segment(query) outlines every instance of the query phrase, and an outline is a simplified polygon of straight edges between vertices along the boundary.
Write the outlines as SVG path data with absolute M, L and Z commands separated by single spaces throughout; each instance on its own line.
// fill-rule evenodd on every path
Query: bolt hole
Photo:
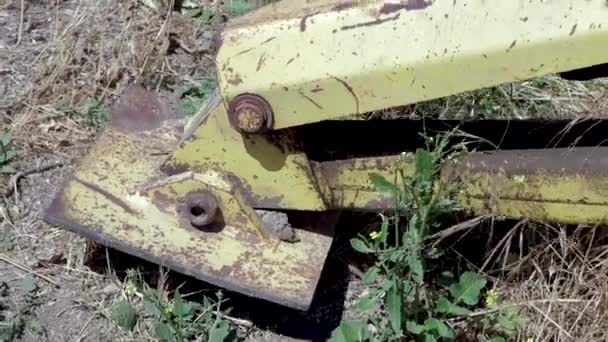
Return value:
M 190 213 L 194 216 L 198 217 L 199 216 L 205 215 L 206 213 L 205 209 L 199 206 L 194 206 L 190 209 Z

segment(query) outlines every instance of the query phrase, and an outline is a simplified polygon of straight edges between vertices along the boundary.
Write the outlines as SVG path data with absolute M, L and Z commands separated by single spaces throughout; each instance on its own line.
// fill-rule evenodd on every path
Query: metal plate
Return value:
M 228 289 L 302 310 L 307 309 L 311 302 L 332 241 L 333 221 L 317 222 L 307 229 L 298 230 L 299 242 L 293 243 L 262 239 L 246 230 L 236 228 L 227 224 L 220 232 L 207 232 L 183 227 L 178 213 L 179 199 L 177 195 L 157 197 L 134 190 L 141 186 L 167 177 L 158 170 L 183 132 L 183 123 L 172 110 L 170 103 L 138 87 L 128 90 L 112 111 L 111 123 L 79 165 L 76 171 L 66 182 L 46 212 L 45 219 L 98 242 L 180 272 Z

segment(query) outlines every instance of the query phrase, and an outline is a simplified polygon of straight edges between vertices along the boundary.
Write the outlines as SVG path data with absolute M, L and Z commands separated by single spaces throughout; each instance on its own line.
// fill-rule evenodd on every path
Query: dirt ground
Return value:
M 128 83 L 138 81 L 150 88 L 180 96 L 189 89 L 214 78 L 212 36 L 225 20 L 224 14 L 217 13 L 205 20 L 174 12 L 169 16 L 138 1 L 84 0 L 0 0 L 0 132 L 11 132 L 18 156 L 12 165 L 25 174 L 14 184 L 9 182 L 10 175 L 0 177 L 1 204 L 0 213 L 0 280 L 13 311 L 21 309 L 28 324 L 21 341 L 112 341 L 137 339 L 121 331 L 109 318 L 111 305 L 122 293 L 121 280 L 128 266 L 141 265 L 154 274 L 154 265 L 91 245 L 81 238 L 58 227 L 48 225 L 41 218 L 41 212 L 75 161 L 85 153 L 98 132 L 98 120 L 103 113 L 102 104 L 110 104 Z M 608 264 L 602 257 L 605 246 L 590 243 L 580 231 L 570 234 L 556 227 L 557 234 L 549 237 L 527 259 L 533 270 L 523 274 L 512 272 L 509 279 L 496 285 L 506 297 L 527 307 L 533 319 L 528 334 L 540 341 L 551 335 L 556 340 L 599 340 L 608 326 L 605 294 Z M 357 280 L 357 273 L 343 261 L 341 252 L 336 252 L 328 262 L 313 309 L 304 314 L 234 295 L 235 319 L 242 323 L 239 328 L 252 341 L 322 340 L 342 319 L 356 316 L 349 306 L 362 290 Z M 537 113 L 539 107 L 557 117 L 600 113 L 607 109 L 606 89 L 590 83 L 556 81 L 541 90 L 534 83 L 526 83 L 509 96 L 499 90 L 490 104 L 486 94 L 469 95 L 410 108 L 412 116 L 424 111 L 445 113 L 449 110 L 461 117 L 474 116 L 476 110 L 509 111 L 520 117 Z M 506 98 L 519 100 L 515 112 Z M 588 243 L 587 253 L 580 253 L 580 242 Z M 469 99 L 483 104 L 471 109 Z M 511 235 L 523 234 L 517 226 Z

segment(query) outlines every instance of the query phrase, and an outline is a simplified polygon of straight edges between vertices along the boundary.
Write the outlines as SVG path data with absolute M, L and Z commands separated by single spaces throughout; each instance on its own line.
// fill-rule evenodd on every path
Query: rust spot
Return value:
M 230 122 L 233 127 L 243 132 L 252 133 L 258 133 L 271 128 L 273 124 L 273 114 L 272 109 L 266 100 L 257 95 L 251 94 L 241 94 L 231 101 L 229 105 L 228 112 Z
M 353 1 L 351 0 L 338 0 L 336 6 L 332 9 L 335 11 L 339 11 L 350 8 L 353 6 Z
M 352 96 L 355 101 L 356 107 L 356 114 L 359 114 L 359 100 L 352 87 L 345 81 L 337 77 L 333 76 L 331 77 L 343 85 Z
M 128 204 L 116 196 L 94 184 L 75 178 L 75 181 L 96 192 L 102 195 L 112 202 L 131 214 L 137 214 L 132 208 L 130 208 Z
M 238 177 L 232 174 L 228 174 L 227 177 L 231 183 L 241 190 L 243 196 L 249 205 L 253 207 L 266 208 L 270 209 L 277 208 L 281 208 L 281 202 L 284 200 L 282 195 L 267 197 L 257 195 L 249 185 L 245 183 Z
M 300 32 L 305 32 L 307 27 L 306 20 L 307 22 L 307 19 L 319 13 L 320 12 L 313 12 L 315 13 L 308 14 L 302 17 L 300 21 Z
M 255 48 L 250 48 L 245 50 L 244 50 L 240 52 L 233 56 L 234 57 L 236 57 L 247 53 L 253 50 Z
M 219 31 L 215 34 L 214 34 L 212 39 L 213 47 L 216 51 L 220 49 L 223 44 L 223 36 L 221 31 Z
M 188 171 L 190 167 L 186 164 L 179 163 L 175 162 L 168 162 L 160 166 L 161 173 L 162 172 L 167 175 L 175 175 L 183 173 Z
M 381 19 L 377 19 L 373 21 L 366 22 L 350 25 L 343 26 L 342 25 L 341 30 L 346 30 L 358 28 L 378 25 L 383 23 L 391 21 L 396 20 L 400 17 L 400 12 L 395 15 L 387 18 Z
M 277 36 L 272 36 L 274 37 L 271 37 L 262 42 L 260 45 L 262 45 L 266 44 L 271 41 L 277 38 L 275 37 Z
M 241 75 L 237 74 L 227 80 L 228 83 L 235 86 L 241 84 L 243 81 L 240 76 Z
M 316 107 L 319 109 L 323 109 L 324 108 L 320 105 L 318 103 L 308 96 L 301 91 L 298 91 L 299 94 L 311 103 Z
M 424 9 L 432 5 L 432 1 L 420 0 L 410 0 L 405 3 L 389 3 L 385 2 L 383 6 L 380 10 L 380 14 L 388 14 L 399 11 L 403 9 L 408 10 L 417 10 Z
M 169 196 L 160 191 L 156 190 L 153 194 L 152 198 L 152 202 L 160 209 L 164 211 L 166 211 L 173 203 Z
M 165 99 L 152 92 L 148 91 L 140 85 L 132 84 L 125 91 L 116 103 L 112 106 L 110 116 L 110 125 L 117 128 L 133 132 L 149 130 L 155 129 L 161 127 L 163 122 L 172 119 L 179 118 L 179 113 L 173 110 L 169 102 Z
M 259 71 L 264 64 L 265 63 L 265 59 L 266 53 L 264 52 L 260 57 L 257 64 L 256 72 Z
M 574 35 L 574 32 L 575 34 L 577 28 L 577 24 L 574 24 L 569 34 L 570 36 Z
M 514 46 L 515 48 L 515 46 L 517 42 L 518 41 L 514 40 L 507 49 L 506 51 L 509 52 Z
M 519 21 L 526 22 L 527 22 L 529 18 L 527 17 L 523 17 L 519 19 L 521 20 Z

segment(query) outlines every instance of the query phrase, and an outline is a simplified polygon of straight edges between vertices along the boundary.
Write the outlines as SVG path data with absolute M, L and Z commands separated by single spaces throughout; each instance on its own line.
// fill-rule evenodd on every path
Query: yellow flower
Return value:
M 376 240 L 381 237 L 381 232 L 379 231 L 374 231 L 369 234 L 369 235 L 371 239 Z
M 491 290 L 489 290 L 486 296 L 485 301 L 486 306 L 492 306 L 496 304 L 498 299 L 498 295 L 496 291 L 493 289 Z

